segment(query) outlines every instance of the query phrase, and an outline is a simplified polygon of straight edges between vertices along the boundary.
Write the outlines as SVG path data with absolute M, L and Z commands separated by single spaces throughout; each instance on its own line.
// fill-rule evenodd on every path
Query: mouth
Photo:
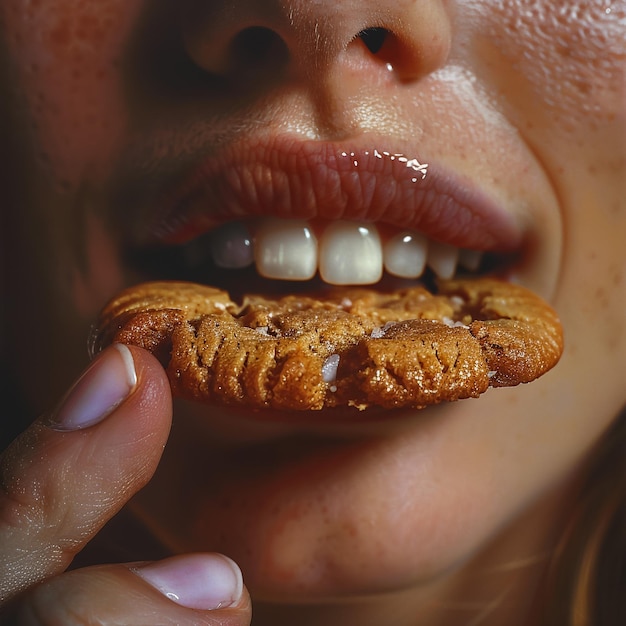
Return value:
M 141 278 L 193 281 L 229 290 L 237 298 L 250 291 L 269 293 L 299 293 L 332 285 L 377 285 L 384 287 L 418 281 L 429 283 L 434 279 L 450 279 L 461 273 L 503 275 L 522 255 L 523 233 L 514 216 L 471 181 L 456 175 L 421 155 L 383 148 L 379 141 L 366 137 L 348 146 L 337 143 L 301 141 L 283 135 L 269 142 L 239 143 L 202 162 L 167 191 L 147 229 L 135 237 L 125 256 Z
M 514 284 L 511 274 L 526 263 L 530 236 L 511 208 L 498 203 L 476 185 L 439 165 L 402 152 L 282 138 L 269 143 L 240 144 L 204 161 L 168 193 L 147 230 L 127 252 L 141 284 L 119 294 L 103 309 L 94 338 L 97 349 L 116 340 L 150 349 L 165 366 L 175 395 L 233 409 L 248 407 L 263 420 L 281 420 L 286 413 L 315 414 L 323 421 L 327 412 L 355 411 L 425 407 L 480 395 L 490 387 L 511 386 L 532 381 L 556 365 L 563 348 L 562 333 L 557 314 L 528 288 Z

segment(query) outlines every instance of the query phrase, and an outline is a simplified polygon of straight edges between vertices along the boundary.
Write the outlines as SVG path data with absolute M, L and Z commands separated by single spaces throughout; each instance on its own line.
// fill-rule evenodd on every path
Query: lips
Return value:
M 308 221 L 323 224 L 340 220 L 380 224 L 393 229 L 417 232 L 433 241 L 463 249 L 498 252 L 512 252 L 521 245 L 522 233 L 513 216 L 474 183 L 454 174 L 443 166 L 395 146 L 389 150 L 380 139 L 365 136 L 350 144 L 299 140 L 289 136 L 281 136 L 268 141 L 242 142 L 236 143 L 203 161 L 166 193 L 150 229 L 149 244 L 169 246 L 183 244 L 201 237 L 224 223 L 249 221 L 265 217 Z

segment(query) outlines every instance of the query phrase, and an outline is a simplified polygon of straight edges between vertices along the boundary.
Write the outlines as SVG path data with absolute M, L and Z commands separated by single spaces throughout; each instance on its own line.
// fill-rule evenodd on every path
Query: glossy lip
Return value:
M 157 219 L 153 224 L 149 244 L 181 244 L 201 235 L 227 221 L 259 217 L 306 219 L 343 219 L 382 223 L 421 232 L 432 239 L 462 248 L 502 252 L 514 251 L 520 247 L 524 233 L 513 216 L 474 184 L 423 157 L 419 158 L 397 149 L 381 148 L 385 141 L 367 136 L 346 143 L 304 140 L 285 135 L 268 140 L 237 142 L 202 161 L 169 192 L 156 212 Z

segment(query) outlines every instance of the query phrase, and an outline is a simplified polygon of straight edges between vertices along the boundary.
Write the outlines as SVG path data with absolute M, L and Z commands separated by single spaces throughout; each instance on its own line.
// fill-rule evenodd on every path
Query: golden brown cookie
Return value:
M 362 409 L 372 406 L 421 408 L 437 403 L 478 396 L 490 387 L 512 386 L 534 380 L 556 365 L 563 348 L 562 330 L 556 314 L 545 302 L 524 288 L 490 278 L 440 282 L 436 295 L 419 286 L 388 293 L 362 288 L 337 288 L 324 293 L 323 298 L 288 296 L 273 300 L 258 296 L 248 296 L 241 305 L 232 302 L 225 292 L 207 286 L 178 282 L 145 283 L 122 292 L 104 308 L 98 324 L 97 349 L 115 341 L 140 346 L 152 351 L 166 368 L 174 394 L 208 403 L 288 410 L 316 410 L 329 407 L 352 406 Z

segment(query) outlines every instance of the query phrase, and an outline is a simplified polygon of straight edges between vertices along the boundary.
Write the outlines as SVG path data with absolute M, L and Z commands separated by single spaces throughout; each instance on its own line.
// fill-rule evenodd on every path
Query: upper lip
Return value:
M 481 250 L 512 251 L 520 246 L 523 234 L 513 215 L 473 182 L 422 155 L 385 144 L 384 140 L 365 136 L 349 142 L 329 142 L 305 140 L 286 135 L 266 140 L 237 141 L 203 159 L 166 192 L 151 230 L 152 243 L 179 243 L 196 237 L 226 221 L 266 216 L 303 219 L 344 219 L 385 223 L 400 228 L 418 231 L 433 239 L 459 247 Z M 428 164 L 426 176 L 408 165 Z

